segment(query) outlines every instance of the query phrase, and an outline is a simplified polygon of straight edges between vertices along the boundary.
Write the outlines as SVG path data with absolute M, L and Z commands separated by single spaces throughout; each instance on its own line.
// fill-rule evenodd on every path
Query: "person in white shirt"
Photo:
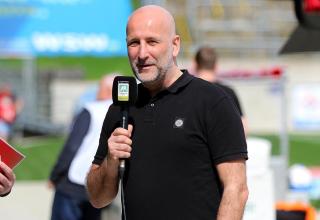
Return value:
M 72 128 L 61 152 L 51 173 L 48 187 L 55 188 L 55 194 L 52 207 L 51 220 L 59 220 L 63 219 L 74 220 L 101 220 L 101 209 L 97 209 L 92 206 L 89 201 L 86 193 L 85 184 L 86 176 L 97 148 L 99 141 L 100 133 L 104 119 L 109 107 L 112 103 L 112 85 L 115 74 L 110 74 L 101 79 L 97 93 L 96 101 L 92 101 L 84 105 L 83 109 L 75 118 Z

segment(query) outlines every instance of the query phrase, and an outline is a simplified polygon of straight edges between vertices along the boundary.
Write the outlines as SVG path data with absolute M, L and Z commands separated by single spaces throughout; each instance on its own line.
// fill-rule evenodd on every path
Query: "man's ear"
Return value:
M 179 35 L 175 35 L 172 41 L 173 47 L 173 57 L 177 57 L 179 53 L 180 49 L 180 37 Z

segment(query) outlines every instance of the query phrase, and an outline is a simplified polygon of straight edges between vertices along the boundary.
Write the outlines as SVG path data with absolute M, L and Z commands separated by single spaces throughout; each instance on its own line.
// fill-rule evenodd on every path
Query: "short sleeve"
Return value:
M 114 129 L 119 126 L 119 122 L 120 116 L 119 112 L 115 106 L 111 105 L 108 111 L 104 120 L 102 128 L 100 134 L 99 143 L 98 148 L 93 161 L 92 163 L 98 165 L 102 164 L 103 161 L 107 155 L 108 151 L 108 140 Z
M 229 97 L 224 97 L 218 102 L 217 102 L 207 114 L 207 133 L 209 149 L 212 157 L 213 162 L 216 164 L 227 161 L 242 159 L 248 159 L 247 153 L 247 149 L 243 126 L 241 120 L 239 113 L 236 109 Z
M 236 105 L 237 108 L 241 117 L 245 115 L 244 114 L 240 104 L 240 102 L 237 95 L 236 95 L 235 91 L 231 89 L 231 95 L 235 105 Z

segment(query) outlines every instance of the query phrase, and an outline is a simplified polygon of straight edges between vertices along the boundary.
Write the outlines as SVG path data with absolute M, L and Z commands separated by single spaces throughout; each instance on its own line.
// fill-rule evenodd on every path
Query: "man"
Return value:
M 241 117 L 245 132 L 247 133 L 247 122 L 246 118 L 243 113 L 239 100 L 234 90 L 228 86 L 225 85 L 219 82 L 218 77 L 217 79 L 216 71 L 217 55 L 214 49 L 215 48 L 207 47 L 209 46 L 205 46 L 200 48 L 197 50 L 194 60 L 196 75 L 200 78 L 209 82 L 213 83 L 218 86 L 226 92 L 230 97 L 238 110 Z
M 15 181 L 15 176 L 11 168 L 7 166 L 4 162 L 1 161 L 1 157 L 0 159 L 0 196 L 3 197 L 9 194 L 10 193 Z
M 177 57 L 180 47 L 180 37 L 176 35 L 174 19 L 169 12 L 158 6 L 150 5 L 137 9 L 129 19 L 126 28 L 128 56 L 135 75 L 142 83 L 138 87 L 138 99 L 135 106 L 130 109 L 130 117 L 128 130 L 119 127 L 120 108 L 116 106 L 111 106 L 106 116 L 100 136 L 99 146 L 87 179 L 87 187 L 91 203 L 96 207 L 102 207 L 110 203 L 118 193 L 118 174 L 119 158 L 127 158 L 124 184 L 126 215 L 128 220 L 171 220 L 230 219 L 234 220 L 241 219 L 245 203 L 248 195 L 246 181 L 245 161 L 247 157 L 246 145 L 240 117 L 224 93 L 214 85 L 193 77 L 186 71 L 180 71 L 177 65 Z
M 99 142 L 99 136 L 102 126 L 103 120 L 109 107 L 112 102 L 112 86 L 115 75 L 104 76 L 100 82 L 95 101 L 90 102 L 85 105 L 83 110 L 77 115 L 71 131 L 62 151 L 50 175 L 49 187 L 54 187 L 56 191 L 52 207 L 52 213 L 51 220 L 59 220 L 63 219 L 74 220 L 97 220 L 101 219 L 101 210 L 93 207 L 88 200 L 85 188 L 85 179 L 90 167 L 92 158 L 94 155 Z

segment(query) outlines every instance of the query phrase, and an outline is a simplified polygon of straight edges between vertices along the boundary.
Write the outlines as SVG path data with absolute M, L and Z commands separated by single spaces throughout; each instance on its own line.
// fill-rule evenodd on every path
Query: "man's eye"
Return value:
M 131 41 L 133 42 L 128 42 L 127 46 L 135 46 L 139 45 L 139 42 L 135 41 Z
M 158 42 L 154 40 L 151 40 L 147 42 L 149 43 L 147 44 L 152 45 L 156 45 Z

